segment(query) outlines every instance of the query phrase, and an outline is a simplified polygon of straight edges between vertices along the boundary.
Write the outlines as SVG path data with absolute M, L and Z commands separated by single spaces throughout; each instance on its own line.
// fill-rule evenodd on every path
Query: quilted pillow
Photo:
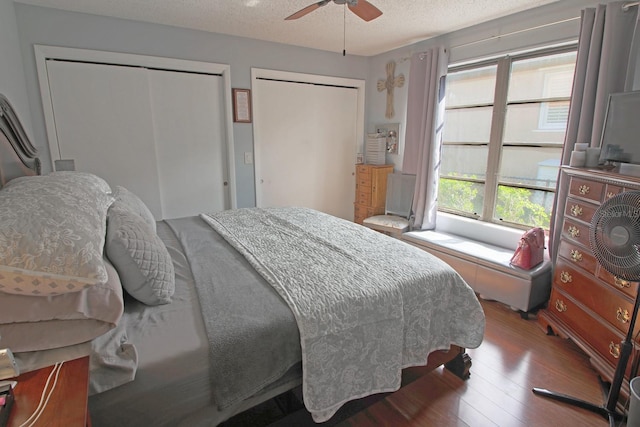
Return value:
M 122 204 L 124 208 L 128 209 L 142 217 L 145 221 L 156 232 L 156 224 L 154 216 L 144 202 L 134 193 L 122 186 L 115 186 L 113 196 L 114 194 L 116 204 Z
M 106 212 L 113 200 L 112 196 L 90 185 L 78 185 L 74 180 L 57 178 L 50 176 L 33 176 L 12 180 L 0 192 L 0 280 L 0 292 L 36 296 L 55 295 L 78 291 L 107 280 L 107 274 L 102 257 L 106 230 Z
M 138 215 L 120 206 L 114 205 L 108 210 L 107 225 L 107 234 L 105 248 L 107 256 L 117 270 L 124 289 L 132 296 L 141 302 L 148 305 L 155 305 L 166 304 L 170 302 L 175 289 L 175 276 L 172 260 L 164 244 L 151 227 Z

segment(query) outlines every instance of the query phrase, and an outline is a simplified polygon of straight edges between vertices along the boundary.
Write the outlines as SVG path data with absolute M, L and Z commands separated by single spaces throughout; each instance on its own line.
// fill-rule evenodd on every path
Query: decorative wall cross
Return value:
M 386 89 L 387 93 L 386 112 L 385 117 L 390 119 L 394 117 L 395 113 L 393 105 L 393 98 L 394 88 L 403 86 L 405 79 L 403 74 L 394 77 L 396 64 L 395 61 L 391 61 L 386 64 L 387 80 L 378 80 L 377 87 L 378 91 L 381 92 Z

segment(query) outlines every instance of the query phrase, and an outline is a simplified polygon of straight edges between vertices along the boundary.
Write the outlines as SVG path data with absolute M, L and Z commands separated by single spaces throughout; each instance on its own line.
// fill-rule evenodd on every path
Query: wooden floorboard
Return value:
M 602 417 L 591 412 L 537 396 L 532 393 L 533 386 L 554 390 L 598 404 L 602 404 L 602 393 L 597 374 L 590 365 L 586 356 L 571 341 L 548 335 L 538 326 L 535 319 L 525 320 L 517 313 L 497 302 L 481 301 L 487 318 L 485 337 L 479 348 L 467 350 L 473 361 L 470 379 L 464 382 L 443 368 L 422 376 L 395 393 L 338 425 L 345 426 L 358 426 L 365 417 L 373 420 L 373 425 L 422 426 L 497 426 L 505 427 L 544 426 L 604 426 L 609 425 Z M 388 400 L 392 408 L 381 412 L 376 406 L 385 405 Z M 393 416 L 395 420 L 392 425 L 385 421 Z M 399 422 L 394 411 L 405 419 Z
M 378 396 L 350 405 L 329 422 L 321 425 L 347 427 L 377 427 L 381 426 L 404 427 L 428 426 L 453 427 L 598 426 L 607 426 L 608 422 L 598 415 L 582 409 L 534 395 L 532 387 L 546 388 L 598 404 L 603 404 L 603 397 L 597 374 L 582 351 L 571 341 L 545 334 L 534 319 L 522 319 L 520 314 L 497 302 L 481 301 L 486 315 L 486 329 L 483 343 L 476 349 L 467 349 L 472 361 L 470 380 L 463 381 L 444 368 L 426 373 L 418 367 L 405 370 L 402 388 L 397 392 Z M 306 410 L 303 409 L 276 419 L 251 418 L 247 423 L 240 416 L 225 423 L 225 427 L 263 426 L 282 427 L 294 426 L 299 427 L 316 425 Z

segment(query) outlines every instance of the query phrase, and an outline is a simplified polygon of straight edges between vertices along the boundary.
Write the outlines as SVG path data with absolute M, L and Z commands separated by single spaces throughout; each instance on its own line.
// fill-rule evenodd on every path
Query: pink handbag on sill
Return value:
M 539 264 L 543 262 L 545 246 L 544 247 L 545 237 L 544 231 L 541 227 L 536 227 L 525 232 L 522 236 L 513 256 L 510 261 L 511 265 L 527 270 L 531 269 Z

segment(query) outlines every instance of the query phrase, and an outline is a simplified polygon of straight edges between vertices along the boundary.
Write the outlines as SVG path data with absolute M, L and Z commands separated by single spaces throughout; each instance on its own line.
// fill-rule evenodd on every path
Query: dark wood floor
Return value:
M 366 427 L 371 426 L 498 426 L 502 427 L 549 426 L 607 426 L 608 422 L 596 414 L 534 395 L 530 389 L 534 387 L 548 388 L 598 404 L 604 402 L 597 375 L 582 352 L 570 341 L 547 335 L 540 329 L 535 319 L 525 320 L 516 312 L 497 302 L 482 301 L 487 321 L 484 341 L 479 348 L 468 350 L 473 362 L 470 379 L 464 382 L 442 367 L 430 373 L 421 372 L 420 368 L 407 369 L 403 378 L 404 385 L 399 391 L 353 405 L 329 425 Z M 228 426 L 267 425 L 278 427 L 315 425 L 303 409 L 284 417 L 261 421 L 255 418 L 245 421 L 232 419 Z
M 499 426 L 503 427 L 548 426 L 605 426 L 609 423 L 598 415 L 560 403 L 536 396 L 530 391 L 534 387 L 547 388 L 599 404 L 604 402 L 597 375 L 582 352 L 570 341 L 547 335 L 537 326 L 536 320 L 524 320 L 518 314 L 500 303 L 483 301 L 487 322 L 484 341 L 479 348 L 467 350 L 473 361 L 470 380 L 462 381 L 446 370 L 440 369 L 416 379 L 405 387 L 343 422 L 340 426 Z

